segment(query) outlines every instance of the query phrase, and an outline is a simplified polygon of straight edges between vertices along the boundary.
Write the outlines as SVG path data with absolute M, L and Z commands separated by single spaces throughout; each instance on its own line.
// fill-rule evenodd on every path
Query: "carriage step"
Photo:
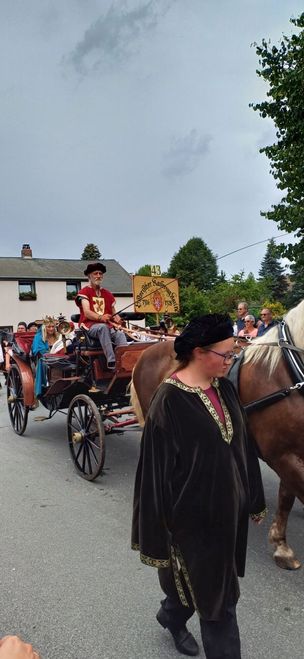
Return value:
M 96 384 L 92 385 L 90 389 L 89 388 L 89 393 L 98 393 L 100 392 L 105 393 L 107 389 L 108 385 L 108 383 L 102 382 L 96 382 Z

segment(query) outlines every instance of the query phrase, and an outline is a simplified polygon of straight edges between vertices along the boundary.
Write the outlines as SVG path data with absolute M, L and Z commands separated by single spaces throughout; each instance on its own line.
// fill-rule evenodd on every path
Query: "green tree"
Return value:
M 151 265 L 147 264 L 145 264 L 138 269 L 135 274 L 137 275 L 144 276 L 151 276 Z
M 302 261 L 298 259 L 297 263 L 292 263 L 290 269 L 291 269 L 289 286 L 284 301 L 287 308 L 291 308 L 299 303 L 304 297 L 304 255 Z
M 272 300 L 282 301 L 286 293 L 288 286 L 286 277 L 284 274 L 284 269 L 281 264 L 277 255 L 277 251 L 274 239 L 271 239 L 268 244 L 265 256 L 261 263 L 261 267 L 259 271 L 259 275 L 260 281 L 264 281 L 267 293 L 267 296 L 271 297 Z
M 255 44 L 260 67 L 256 74 L 268 84 L 267 99 L 259 103 L 251 104 L 254 110 L 259 112 L 262 118 L 272 118 L 276 128 L 276 141 L 271 145 L 263 147 L 260 151 L 266 154 L 270 162 L 270 169 L 282 194 L 280 202 L 272 206 L 270 210 L 260 213 L 265 217 L 276 222 L 280 230 L 295 234 L 300 239 L 297 244 L 280 245 L 280 253 L 296 263 L 301 257 L 304 247 L 304 141 L 303 118 L 304 78 L 304 12 L 299 17 L 290 21 L 296 29 L 296 33 L 289 36 L 284 35 L 277 47 L 264 39 L 260 46 Z
M 193 237 L 175 253 L 170 263 L 167 273 L 168 277 L 177 277 L 181 287 L 193 285 L 200 291 L 209 290 L 213 286 L 217 279 L 218 271 L 216 258 L 201 238 L 197 237 Z
M 90 243 L 85 246 L 85 247 L 81 256 L 81 260 L 87 260 L 92 261 L 97 260 L 101 258 L 101 254 L 97 246 L 98 245 L 92 244 L 94 243 Z
M 208 299 L 211 312 L 222 312 L 226 311 L 230 313 L 233 318 L 236 318 L 236 310 L 239 300 L 245 300 L 248 304 L 249 312 L 257 315 L 261 307 L 262 302 L 266 295 L 266 290 L 265 283 L 257 281 L 251 272 L 246 278 L 242 270 L 239 274 L 233 275 L 229 281 L 219 281 L 211 290 L 206 293 Z
M 180 314 L 174 316 L 174 322 L 179 326 L 183 326 L 189 322 L 192 318 L 209 313 L 210 311 L 208 299 L 205 293 L 198 290 L 194 284 L 190 284 L 189 286 L 180 288 Z
M 282 304 L 281 302 L 275 302 L 268 299 L 265 299 L 262 305 L 260 305 L 264 308 L 270 309 L 272 313 L 274 319 L 277 320 L 282 319 L 285 313 L 286 313 L 286 309 Z

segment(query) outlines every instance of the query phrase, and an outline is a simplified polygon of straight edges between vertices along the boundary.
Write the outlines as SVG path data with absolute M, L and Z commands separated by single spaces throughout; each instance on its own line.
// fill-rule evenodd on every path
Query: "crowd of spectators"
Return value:
M 236 332 L 237 336 L 248 338 L 253 338 L 262 336 L 278 323 L 273 318 L 271 310 L 266 307 L 261 310 L 259 318 L 255 318 L 255 316 L 249 313 L 247 301 L 242 301 L 238 303 L 237 312 L 237 318 L 236 322 L 237 330 Z

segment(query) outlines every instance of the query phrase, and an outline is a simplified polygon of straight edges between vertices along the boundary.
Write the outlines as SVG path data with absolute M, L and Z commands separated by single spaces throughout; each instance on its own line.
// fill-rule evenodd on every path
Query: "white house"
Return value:
M 74 300 L 76 292 L 88 282 L 87 278 L 83 273 L 89 261 L 66 259 L 47 259 L 33 258 L 31 249 L 29 244 L 23 244 L 20 257 L 0 257 L 0 329 L 7 328 L 15 330 L 19 321 L 29 322 L 41 319 L 47 315 L 59 316 L 61 314 L 70 319 L 71 315 L 77 313 L 77 307 Z M 107 269 L 103 282 L 104 287 L 110 290 L 116 298 L 116 310 L 134 311 L 132 287 L 132 279 L 129 273 L 114 259 L 101 259 Z

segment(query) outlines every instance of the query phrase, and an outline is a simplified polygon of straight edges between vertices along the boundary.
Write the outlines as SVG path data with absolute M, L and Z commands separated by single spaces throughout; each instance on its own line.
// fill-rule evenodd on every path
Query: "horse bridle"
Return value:
M 282 351 L 285 360 L 294 383 L 302 384 L 304 386 L 303 379 L 304 381 L 304 363 L 300 356 L 301 353 L 304 354 L 304 350 L 294 345 L 289 328 L 285 321 L 281 321 L 278 328 L 279 336 L 278 344 Z
M 278 325 L 279 338 L 277 342 L 265 343 L 264 345 L 280 347 L 288 369 L 292 379 L 293 385 L 277 391 L 271 394 L 244 405 L 246 413 L 253 412 L 262 409 L 279 401 L 290 395 L 292 391 L 298 391 L 304 396 L 304 363 L 299 355 L 304 354 L 304 350 L 295 346 L 288 326 L 285 321 L 281 321 Z M 263 345 L 259 342 L 257 346 Z M 254 344 L 250 341 L 251 347 Z

